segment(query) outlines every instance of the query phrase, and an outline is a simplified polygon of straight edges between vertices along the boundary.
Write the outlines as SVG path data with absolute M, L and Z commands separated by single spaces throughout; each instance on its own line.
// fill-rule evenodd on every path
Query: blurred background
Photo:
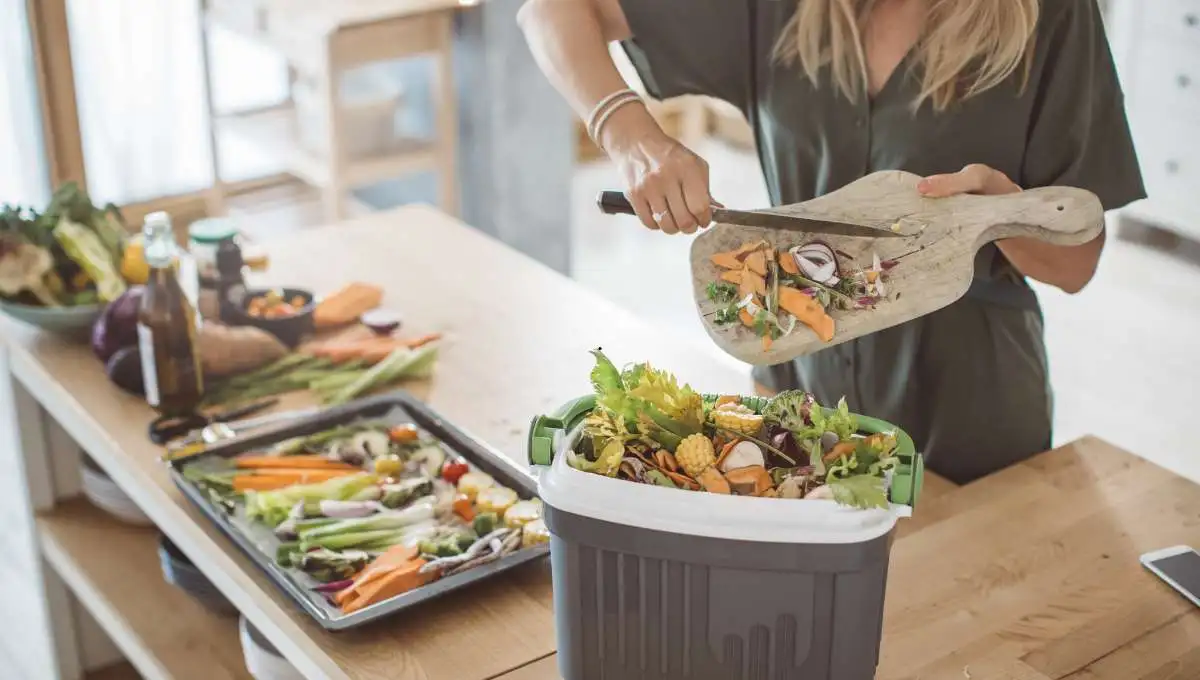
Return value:
M 205 215 L 230 215 L 250 240 L 273 238 L 412 202 L 431 203 L 556 269 L 684 340 L 707 344 L 691 300 L 685 237 L 669 238 L 645 231 L 628 219 L 603 217 L 593 207 L 597 190 L 620 187 L 614 172 L 536 69 L 515 24 L 516 0 L 201 0 L 0 0 L 0 202 L 43 206 L 55 188 L 70 180 L 85 186 L 96 203 L 115 202 L 134 226 L 151 210 L 168 210 L 181 230 Z M 1200 213 L 1193 195 L 1200 184 L 1200 18 L 1186 1 L 1146 3 L 1129 0 L 1103 2 L 1111 46 L 1121 74 L 1150 198 L 1112 217 L 1113 232 L 1096 281 L 1073 297 L 1040 288 L 1057 396 L 1057 437 L 1063 443 L 1088 431 L 1199 480 L 1200 469 L 1187 428 L 1200 369 L 1194 353 L 1200 326 Z M 738 112 L 716 100 L 681 99 L 651 104 L 663 127 L 697 149 L 712 165 L 714 196 L 733 207 L 761 207 L 767 200 L 749 130 Z M 619 51 L 615 50 L 633 87 L 640 87 Z

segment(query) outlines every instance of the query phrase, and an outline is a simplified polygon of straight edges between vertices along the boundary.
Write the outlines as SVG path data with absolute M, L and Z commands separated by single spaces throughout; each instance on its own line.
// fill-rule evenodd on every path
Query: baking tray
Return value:
M 350 614 L 344 614 L 311 588 L 318 583 L 302 573 L 280 567 L 274 562 L 275 549 L 280 542 L 269 529 L 245 519 L 241 505 L 232 515 L 211 503 L 206 494 L 183 476 L 182 470 L 188 465 L 213 456 L 228 457 L 267 447 L 290 438 L 309 435 L 359 420 L 368 420 L 395 425 L 411 422 L 442 442 L 443 446 L 512 489 L 523 499 L 536 497 L 536 482 L 530 474 L 518 468 L 501 453 L 443 419 L 434 411 L 402 390 L 348 403 L 284 425 L 214 446 L 203 453 L 170 463 L 170 476 L 183 494 L 215 524 L 302 609 L 327 630 L 340 631 L 368 624 L 447 593 L 491 577 L 549 554 L 548 544 L 521 549 L 496 561 L 439 580 Z

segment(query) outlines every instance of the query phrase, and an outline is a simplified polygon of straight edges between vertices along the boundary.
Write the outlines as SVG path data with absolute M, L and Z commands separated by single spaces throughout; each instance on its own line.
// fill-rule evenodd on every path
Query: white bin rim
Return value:
M 861 510 L 847 507 L 830 500 L 795 500 L 734 496 L 688 491 L 626 481 L 573 469 L 567 462 L 567 454 L 578 434 L 577 430 L 569 434 L 560 432 L 556 435 L 554 460 L 550 467 L 534 466 L 538 481 L 538 494 L 544 503 L 555 510 L 621 525 L 699 537 L 774 543 L 843 544 L 862 543 L 889 533 L 899 518 L 911 516 L 911 506 L 892 503 L 888 509 Z

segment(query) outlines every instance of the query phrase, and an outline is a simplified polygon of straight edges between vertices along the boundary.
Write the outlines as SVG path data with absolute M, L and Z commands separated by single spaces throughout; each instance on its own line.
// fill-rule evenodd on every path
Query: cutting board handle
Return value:
M 925 198 L 916 189 L 920 176 L 900 171 L 883 171 L 869 175 L 830 193 L 804 203 L 781 207 L 782 211 L 810 217 L 875 225 L 886 228 L 898 222 L 900 231 L 908 233 L 924 224 L 945 224 L 947 233 L 957 232 L 956 238 L 981 246 L 985 243 L 1011 237 L 1029 237 L 1060 245 L 1077 245 L 1094 239 L 1103 227 L 1103 209 L 1098 198 L 1086 190 L 1060 186 L 1031 189 L 1019 193 L 993 196 L 961 195 L 943 198 Z
M 1054 186 L 1027 190 L 1020 193 L 996 196 L 961 196 L 963 208 L 969 206 L 972 220 L 970 225 L 979 231 L 979 244 L 1014 237 L 1028 237 L 1059 245 L 1077 245 L 1088 242 L 1098 236 L 1104 225 L 1103 209 L 1096 195 L 1081 189 Z

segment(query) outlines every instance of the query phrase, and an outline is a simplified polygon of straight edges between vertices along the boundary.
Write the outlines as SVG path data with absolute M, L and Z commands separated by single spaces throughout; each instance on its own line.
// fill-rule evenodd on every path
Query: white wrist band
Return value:
M 596 104 L 586 119 L 586 128 L 589 133 L 594 129 L 596 121 L 613 102 L 620 98 L 636 94 L 632 89 L 626 88 L 609 94 Z
M 600 135 L 604 125 L 612 114 L 625 105 L 634 102 L 642 102 L 641 97 L 637 94 L 630 91 L 612 100 L 607 108 L 593 124 L 589 128 L 589 135 L 596 144 L 600 146 Z

